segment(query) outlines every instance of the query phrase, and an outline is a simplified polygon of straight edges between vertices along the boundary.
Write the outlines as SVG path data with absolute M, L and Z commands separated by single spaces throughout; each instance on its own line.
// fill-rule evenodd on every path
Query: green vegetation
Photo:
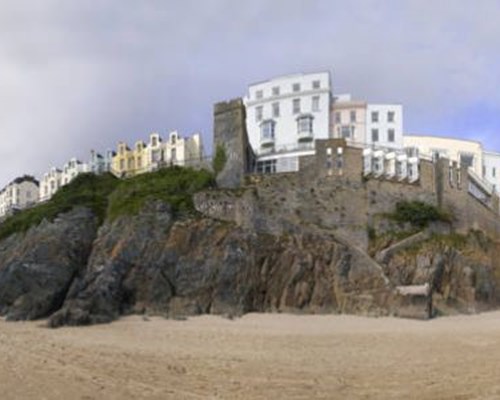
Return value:
M 192 195 L 196 192 L 208 187 L 214 186 L 214 179 L 212 174 L 204 169 L 200 171 L 188 168 L 172 167 L 124 180 L 120 180 L 110 174 L 97 175 L 91 174 L 82 174 L 77 177 L 69 184 L 61 188 L 49 201 L 18 213 L 6 219 L 0 226 L 0 240 L 5 238 L 16 232 L 24 232 L 32 226 L 38 225 L 45 219 L 51 221 L 59 214 L 70 211 L 74 206 L 84 206 L 90 208 L 98 218 L 101 224 L 106 218 L 112 220 L 121 215 L 132 215 L 138 213 L 147 200 L 162 200 L 170 204 L 174 213 L 189 213 L 194 211 Z
M 205 170 L 197 170 L 189 168 L 175 167 L 171 167 L 151 173 L 144 174 L 125 180 L 121 181 L 115 191 L 110 196 L 107 216 L 111 221 L 122 215 L 133 215 L 138 213 L 145 203 L 149 200 L 163 200 L 171 206 L 174 213 L 190 213 L 194 211 L 192 196 L 196 192 L 215 185 L 213 175 L 209 172 Z
M 33 225 L 37 225 L 44 219 L 51 221 L 59 214 L 66 212 L 77 206 L 84 206 L 88 207 L 96 214 L 100 221 L 104 220 L 108 203 L 108 197 L 118 184 L 119 180 L 110 174 L 106 174 L 98 176 L 91 174 L 82 174 L 77 177 L 69 184 L 62 188 L 47 202 L 25 210 L 10 217 L 0 224 L 0 240 L 12 234 L 18 232 L 24 232 Z
M 216 148 L 215 155 L 213 161 L 213 169 L 215 173 L 215 175 L 217 175 L 223 170 L 227 160 L 227 158 L 224 146 L 219 144 Z
M 396 204 L 396 210 L 392 213 L 388 215 L 389 218 L 399 223 L 409 223 L 413 226 L 419 228 L 425 228 L 431 222 L 436 222 L 440 221 L 447 222 L 451 222 L 451 216 L 445 212 L 430 204 L 419 201 L 403 201 Z

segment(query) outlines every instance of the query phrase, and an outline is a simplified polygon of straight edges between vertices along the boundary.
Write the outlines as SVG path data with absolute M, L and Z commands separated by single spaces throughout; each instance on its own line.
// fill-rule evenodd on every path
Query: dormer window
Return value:
M 175 144 L 177 139 L 177 135 L 176 134 L 172 134 L 170 140 L 171 138 L 171 143 L 174 144 Z

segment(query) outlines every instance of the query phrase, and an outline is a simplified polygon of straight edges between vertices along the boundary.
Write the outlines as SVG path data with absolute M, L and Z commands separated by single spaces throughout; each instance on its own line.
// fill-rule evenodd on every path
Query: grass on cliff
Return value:
M 71 183 L 63 187 L 48 201 L 29 209 L 24 210 L 8 218 L 0 224 L 0 240 L 5 238 L 17 232 L 24 232 L 32 226 L 38 225 L 45 219 L 51 221 L 59 214 L 70 211 L 74 206 L 82 206 L 90 208 L 99 219 L 101 224 L 106 218 L 112 220 L 122 215 L 136 215 L 148 200 L 162 200 L 170 204 L 174 213 L 181 214 L 186 214 L 194 211 L 194 207 L 192 195 L 196 192 L 206 188 L 215 186 L 214 175 L 205 170 L 195 170 L 190 168 L 172 167 L 124 180 L 120 180 L 111 174 L 96 175 L 88 173 L 77 176 Z
M 155 172 L 139 175 L 135 177 L 121 181 L 114 192 L 110 195 L 107 215 L 108 219 L 113 220 L 122 215 L 132 215 L 137 214 L 146 202 L 150 200 L 162 200 L 169 204 L 172 208 L 173 212 L 177 214 L 190 213 L 194 211 L 193 198 L 193 194 L 206 188 L 215 186 L 215 181 L 212 173 L 205 170 L 197 170 L 190 168 L 174 167 L 159 170 Z
M 51 221 L 59 214 L 69 211 L 76 206 L 84 206 L 90 208 L 101 221 L 104 220 L 108 206 L 108 197 L 115 189 L 120 181 L 111 174 L 96 175 L 88 173 L 79 175 L 69 184 L 63 187 L 48 201 L 29 209 L 24 210 L 6 219 L 0 226 L 0 239 L 5 238 L 16 232 L 24 232 L 32 226 L 40 224 L 44 218 Z

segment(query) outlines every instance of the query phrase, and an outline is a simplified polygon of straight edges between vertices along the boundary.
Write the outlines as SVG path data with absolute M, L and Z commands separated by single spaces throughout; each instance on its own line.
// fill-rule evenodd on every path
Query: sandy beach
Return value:
M 108 325 L 52 330 L 43 327 L 43 321 L 24 323 L 8 323 L 0 320 L 0 399 L 21 399 L 326 399 L 500 399 L 500 312 L 479 315 L 442 318 L 427 322 L 387 318 L 374 319 L 350 316 L 327 316 L 267 315 L 251 314 L 234 321 L 212 316 L 193 317 L 185 321 L 173 321 L 157 318 L 129 317 Z

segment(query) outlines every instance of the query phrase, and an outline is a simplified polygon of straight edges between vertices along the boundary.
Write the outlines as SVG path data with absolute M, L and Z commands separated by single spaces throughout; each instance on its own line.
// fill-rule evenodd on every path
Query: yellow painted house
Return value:
M 131 150 L 125 142 L 119 142 L 116 155 L 113 158 L 111 172 L 116 176 L 121 178 L 130 177 L 140 174 L 156 170 L 161 167 L 175 165 L 199 167 L 202 163 L 203 159 L 203 146 L 200 133 L 195 133 L 191 138 L 184 138 L 179 135 L 177 131 L 171 132 L 167 141 L 163 141 L 161 137 L 158 133 L 151 133 L 148 145 L 142 141 L 137 141 Z

